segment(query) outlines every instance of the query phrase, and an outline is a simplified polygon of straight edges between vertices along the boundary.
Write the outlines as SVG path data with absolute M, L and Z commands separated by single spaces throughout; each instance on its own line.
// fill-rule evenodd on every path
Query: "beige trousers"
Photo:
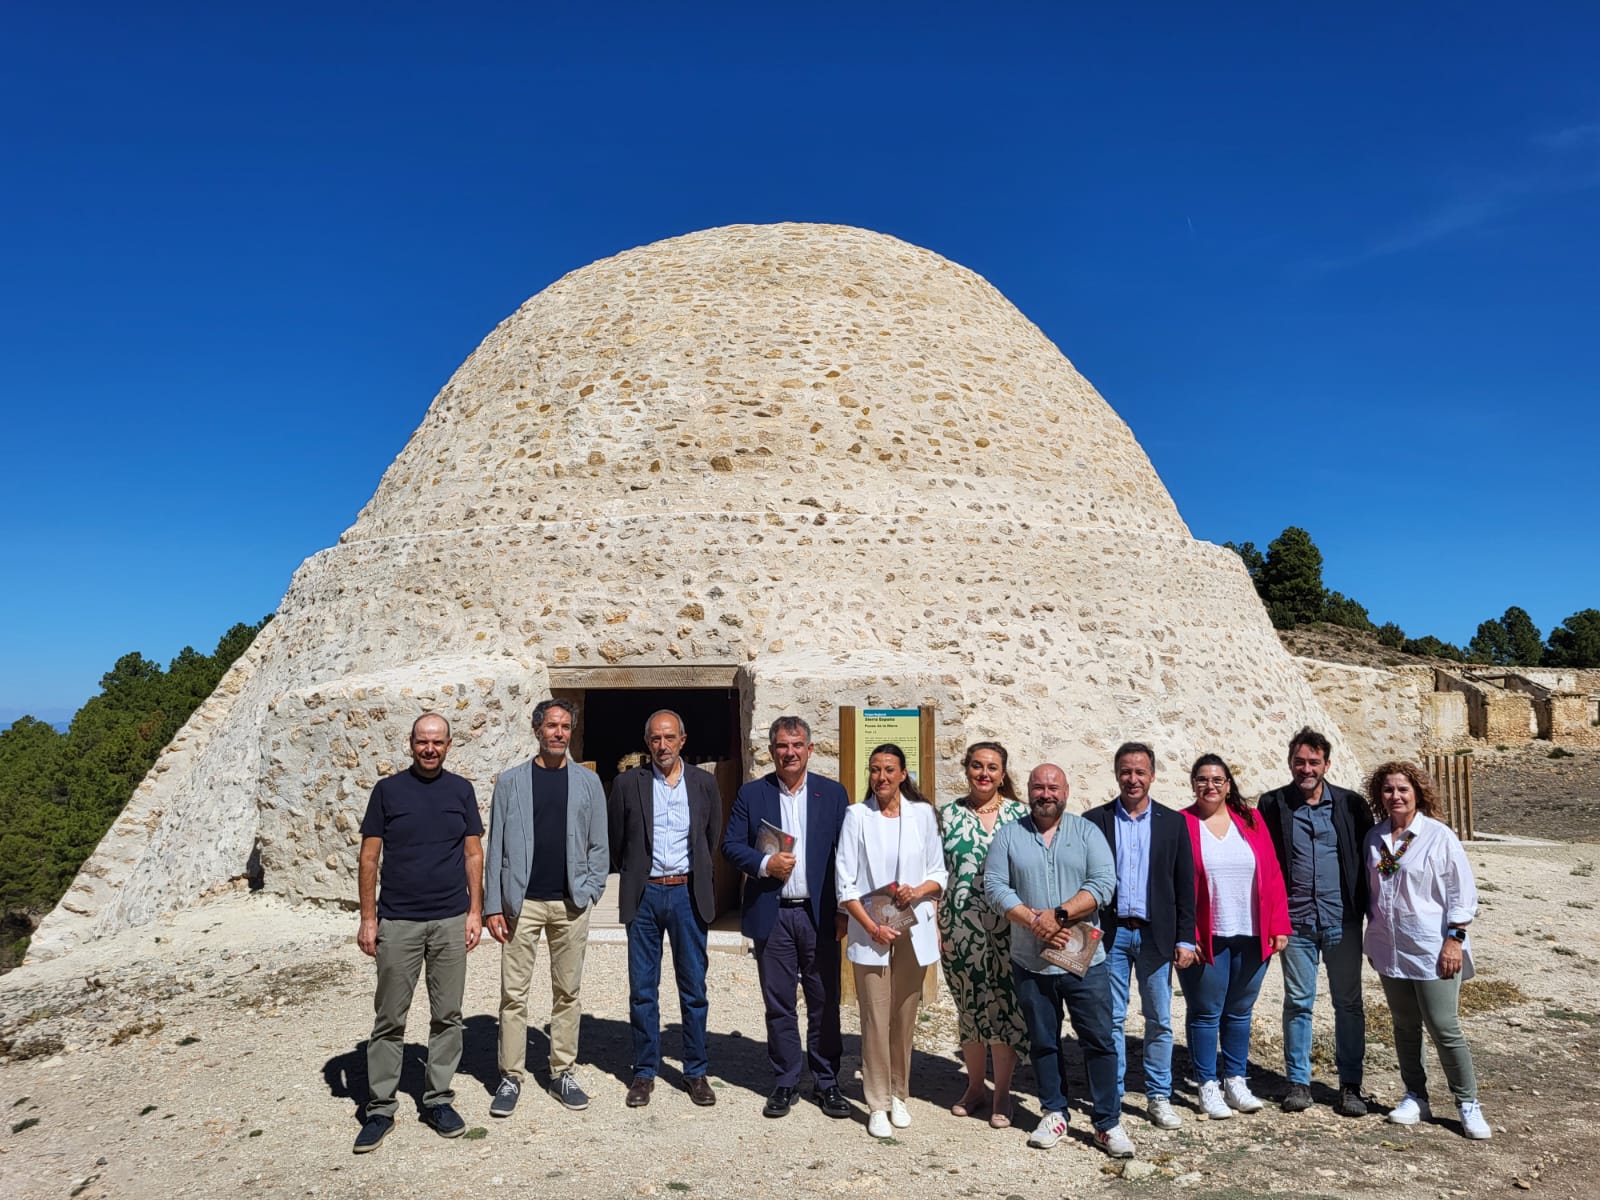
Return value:
M 888 966 L 874 966 L 852 963 L 860 1016 L 862 1070 L 864 1097 L 869 1111 L 888 1111 L 891 1097 L 909 1098 L 909 1077 L 913 1040 L 924 974 L 908 935 L 904 935 L 892 944 Z
M 565 901 L 525 901 L 516 920 L 509 921 L 509 940 L 502 946 L 498 1057 L 500 1072 L 520 1081 L 524 1076 L 527 1051 L 527 1003 L 540 932 L 547 938 L 552 984 L 549 1066 L 552 1080 L 576 1066 L 581 1010 L 579 997 L 591 909 L 579 909 Z

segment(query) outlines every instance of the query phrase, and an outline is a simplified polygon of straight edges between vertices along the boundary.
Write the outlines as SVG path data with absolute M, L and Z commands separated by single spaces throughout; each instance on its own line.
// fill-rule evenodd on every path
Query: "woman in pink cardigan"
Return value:
M 1199 1082 L 1199 1105 L 1211 1119 L 1228 1119 L 1234 1110 L 1253 1113 L 1264 1106 L 1247 1088 L 1246 1073 L 1253 1009 L 1271 954 L 1284 948 L 1291 932 L 1286 890 L 1274 847 L 1264 823 L 1245 803 L 1226 763 L 1218 755 L 1202 755 L 1190 770 L 1195 802 L 1186 812 L 1193 855 L 1196 892 L 1196 963 L 1178 971 L 1187 1009 L 1186 1036 L 1191 1061 Z M 1217 1068 L 1220 1039 L 1221 1073 Z

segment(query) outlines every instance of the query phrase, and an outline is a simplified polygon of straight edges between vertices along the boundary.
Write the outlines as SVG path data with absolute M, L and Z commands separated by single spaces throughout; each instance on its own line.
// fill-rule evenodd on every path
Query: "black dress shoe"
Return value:
M 421 1120 L 443 1137 L 452 1138 L 462 1136 L 466 1130 L 465 1122 L 450 1104 L 440 1104 L 423 1108 Z
M 717 1096 L 705 1076 L 692 1076 L 685 1079 L 686 1089 L 693 1103 L 698 1106 L 715 1106 Z
M 392 1129 L 394 1124 L 393 1119 L 386 1116 L 376 1115 L 367 1118 L 353 1145 L 353 1152 L 357 1154 L 369 1153 L 375 1150 Z
M 846 1119 L 852 1115 L 852 1108 L 839 1087 L 836 1085 L 825 1088 L 819 1088 L 816 1093 L 816 1100 L 824 1115 L 836 1119 Z
M 641 1075 L 634 1078 L 626 1094 L 625 1102 L 627 1107 L 634 1108 L 646 1106 L 650 1101 L 655 1081 L 653 1077 L 646 1077 Z
M 792 1087 L 777 1086 L 768 1098 L 763 1109 L 763 1116 L 769 1118 L 780 1118 L 786 1116 L 797 1098 L 797 1089 Z

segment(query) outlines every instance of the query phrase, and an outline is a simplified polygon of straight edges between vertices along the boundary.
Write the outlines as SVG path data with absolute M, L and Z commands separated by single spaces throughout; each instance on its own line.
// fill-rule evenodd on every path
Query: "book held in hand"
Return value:
M 756 835 L 755 848 L 763 855 L 792 852 L 796 841 L 796 836 L 767 821 L 762 819 Z
M 1101 929 L 1087 920 L 1081 920 L 1067 927 L 1068 938 L 1065 945 L 1057 947 L 1046 945 L 1041 947 L 1040 958 L 1081 978 L 1091 966 L 1102 935 Z
M 864 900 L 864 905 L 875 924 L 898 931 L 908 930 L 918 923 L 919 919 L 915 905 L 902 909 L 896 905 L 892 896 L 888 890 L 870 893 Z

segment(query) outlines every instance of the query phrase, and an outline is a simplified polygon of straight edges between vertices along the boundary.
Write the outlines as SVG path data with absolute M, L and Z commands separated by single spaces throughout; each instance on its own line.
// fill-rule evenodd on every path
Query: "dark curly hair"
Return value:
M 1382 788 L 1388 776 L 1397 774 L 1405 776 L 1411 784 L 1415 795 L 1418 813 L 1435 819 L 1438 814 L 1437 792 L 1430 774 L 1412 762 L 1394 760 L 1379 765 L 1368 778 L 1365 789 L 1367 799 L 1376 819 L 1380 822 L 1388 818 L 1388 811 L 1381 798 Z

